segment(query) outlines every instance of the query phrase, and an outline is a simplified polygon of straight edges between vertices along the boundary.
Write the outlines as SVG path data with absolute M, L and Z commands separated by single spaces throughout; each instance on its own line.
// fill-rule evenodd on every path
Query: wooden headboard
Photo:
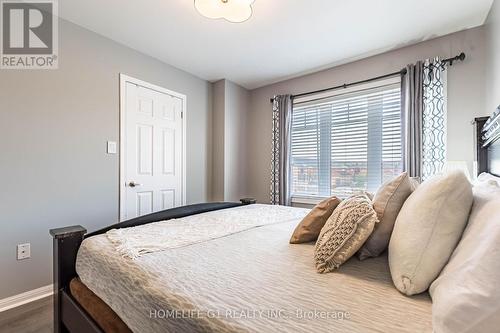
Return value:
M 500 106 L 492 117 L 486 117 L 476 118 L 476 137 L 478 169 L 478 173 L 488 172 L 496 176 L 500 176 Z

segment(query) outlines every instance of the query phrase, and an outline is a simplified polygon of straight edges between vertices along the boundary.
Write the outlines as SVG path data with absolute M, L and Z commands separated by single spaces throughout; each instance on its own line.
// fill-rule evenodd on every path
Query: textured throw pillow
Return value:
M 397 289 L 408 296 L 426 291 L 438 275 L 450 257 L 460 238 L 467 222 L 473 199 L 471 185 L 464 173 L 458 171 L 443 175 L 436 176 L 422 183 L 406 201 L 397 218 L 389 245 L 389 263 L 392 279 Z
M 373 200 L 373 206 L 379 221 L 376 225 L 373 232 L 358 253 L 358 258 L 361 260 L 371 257 L 379 256 L 383 251 L 387 249 L 396 219 L 404 203 L 412 192 L 414 187 L 411 180 L 406 172 L 393 179 L 383 184 L 377 192 Z
M 498 281 L 500 273 L 500 186 L 491 183 L 492 178 L 484 175 L 474 187 L 474 201 L 469 220 L 467 226 L 459 243 L 450 259 L 437 279 L 432 283 L 429 291 L 432 298 L 432 318 L 434 331 L 442 333 L 466 332 L 470 333 L 481 332 L 498 332 L 500 327 L 500 288 L 498 288 Z
M 318 237 L 322 228 L 337 206 L 340 204 L 341 200 L 336 197 L 332 197 L 322 201 L 313 208 L 297 226 L 291 237 L 290 242 L 292 244 L 297 244 L 315 241 Z
M 336 269 L 358 251 L 372 232 L 375 224 L 378 222 L 377 215 L 372 206 L 370 199 L 365 195 L 358 195 L 345 200 L 337 207 L 322 229 L 316 244 L 314 254 L 317 271 L 321 273 L 325 273 L 330 272 Z

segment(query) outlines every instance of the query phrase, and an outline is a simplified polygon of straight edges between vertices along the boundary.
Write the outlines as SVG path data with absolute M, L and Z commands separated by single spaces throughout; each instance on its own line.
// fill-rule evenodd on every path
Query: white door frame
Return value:
M 181 94 L 153 84 L 134 78 L 124 74 L 120 73 L 120 89 L 119 93 L 120 97 L 120 154 L 120 160 L 119 179 L 120 183 L 119 200 L 119 210 L 120 222 L 125 219 L 126 206 L 125 201 L 126 193 L 125 164 L 125 140 L 126 102 L 126 83 L 131 83 L 152 90 L 179 98 L 183 101 L 182 105 L 182 169 L 182 191 L 181 204 L 186 206 L 186 121 L 187 99 L 186 95 Z

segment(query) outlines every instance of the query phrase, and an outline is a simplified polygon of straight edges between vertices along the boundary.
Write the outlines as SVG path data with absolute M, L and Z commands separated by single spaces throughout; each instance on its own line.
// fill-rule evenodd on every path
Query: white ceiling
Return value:
M 193 0 L 59 0 L 59 13 L 63 18 L 207 80 L 214 81 L 225 78 L 251 89 L 281 80 L 382 52 L 483 24 L 493 0 L 255 0 L 252 19 L 238 24 L 204 18 L 196 12 Z

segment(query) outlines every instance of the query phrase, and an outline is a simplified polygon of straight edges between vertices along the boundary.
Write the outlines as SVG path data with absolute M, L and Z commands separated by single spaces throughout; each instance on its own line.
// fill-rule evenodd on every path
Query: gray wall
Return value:
M 474 156 L 473 127 L 470 122 L 474 117 L 485 113 L 484 76 L 485 72 L 484 63 L 485 36 L 484 29 L 481 27 L 453 34 L 389 52 L 362 60 L 316 73 L 285 81 L 257 89 L 252 91 L 249 123 L 248 140 L 251 144 L 248 158 L 252 163 L 249 173 L 250 194 L 255 197 L 261 202 L 269 203 L 269 198 L 271 135 L 271 106 L 269 100 L 274 94 L 297 93 L 319 89 L 365 79 L 392 72 L 398 71 L 406 65 L 422 59 L 438 56 L 445 57 L 455 56 L 462 51 L 466 52 L 468 57 L 464 63 L 456 64 L 448 72 L 448 160 L 467 160 L 471 166 Z
M 486 34 L 486 59 L 485 63 L 486 67 L 486 109 L 487 115 L 491 115 L 495 108 L 500 105 L 500 0 L 495 0 L 489 15 L 485 26 Z
M 46 285 L 51 284 L 51 240 L 48 234 L 50 228 L 78 224 L 93 230 L 118 221 L 118 185 L 119 155 L 106 155 L 106 140 L 119 140 L 119 73 L 123 73 L 187 95 L 187 203 L 207 201 L 210 152 L 211 84 L 175 68 L 65 21 L 59 21 L 60 38 L 59 69 L 46 71 L 0 70 L 0 169 L 2 187 L 0 194 L 0 299 Z M 16 243 L 31 242 L 32 259 L 16 261 Z
M 247 171 L 249 167 L 248 150 L 246 139 L 248 137 L 247 128 L 248 117 L 250 101 L 250 94 L 248 90 L 228 80 L 221 80 L 213 84 L 213 124 L 212 145 L 213 149 L 212 174 L 212 200 L 217 201 L 238 201 L 242 198 L 248 196 Z
M 252 162 L 247 158 L 249 145 L 246 139 L 248 135 L 247 131 L 247 127 L 250 99 L 250 93 L 244 88 L 228 80 L 225 80 L 226 84 L 225 103 L 226 107 L 225 126 L 225 144 L 224 148 L 225 154 L 224 162 L 225 176 L 224 190 L 225 194 L 224 201 L 238 201 L 242 198 L 248 196 L 247 175 L 247 170 L 252 167 Z
M 225 80 L 221 80 L 213 84 L 212 90 L 213 94 L 212 98 L 213 106 L 213 114 L 212 121 L 213 119 L 212 134 L 212 152 L 213 156 L 212 161 L 212 194 L 211 199 L 214 201 L 224 201 L 224 177 L 225 171 L 224 167 L 225 155 L 224 147 L 225 137 L 225 96 L 226 90 L 225 85 Z

